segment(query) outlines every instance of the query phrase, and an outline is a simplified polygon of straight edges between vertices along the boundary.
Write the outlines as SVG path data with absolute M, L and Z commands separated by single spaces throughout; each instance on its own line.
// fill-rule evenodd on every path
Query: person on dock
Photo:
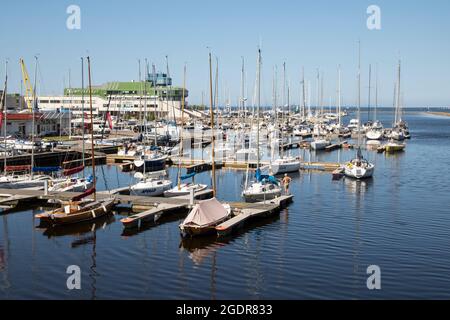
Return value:
M 284 187 L 285 193 L 287 195 L 289 195 L 289 185 L 292 179 L 287 175 L 287 174 L 286 172 L 282 180 L 282 183 Z

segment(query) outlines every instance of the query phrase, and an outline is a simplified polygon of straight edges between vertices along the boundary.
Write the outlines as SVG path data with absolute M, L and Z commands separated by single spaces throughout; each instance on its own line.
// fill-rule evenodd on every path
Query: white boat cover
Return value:
M 194 207 L 181 225 L 196 225 L 200 227 L 209 225 L 226 217 L 228 213 L 224 206 L 215 198 L 213 198 L 206 200 L 202 201 L 196 205 Z

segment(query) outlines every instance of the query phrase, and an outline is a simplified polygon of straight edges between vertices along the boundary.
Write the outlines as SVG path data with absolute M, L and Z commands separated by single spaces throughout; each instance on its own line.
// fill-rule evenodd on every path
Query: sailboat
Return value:
M 358 118 L 358 124 L 357 128 L 358 136 L 357 153 L 355 158 L 345 164 L 344 169 L 344 174 L 348 177 L 359 179 L 363 179 L 372 177 L 374 171 L 375 165 L 363 158 L 361 150 L 361 138 L 360 129 L 361 123 L 360 119 L 361 89 L 361 79 L 360 56 L 360 42 L 359 44 L 359 53 L 358 76 L 358 112 L 357 110 Z
M 259 151 L 260 147 L 259 140 L 259 129 L 257 132 L 257 165 L 255 177 L 256 181 L 254 182 L 243 191 L 242 195 L 246 202 L 253 202 L 269 200 L 273 199 L 281 195 L 281 189 L 278 185 L 278 181 L 272 176 L 261 175 L 260 164 L 260 156 Z M 261 51 L 262 50 L 258 49 L 258 65 L 257 82 L 258 86 L 257 93 L 258 93 L 257 100 L 257 111 L 256 118 L 259 126 L 260 107 L 261 73 Z
M 108 198 L 97 200 L 96 191 L 95 163 L 94 150 L 94 145 L 92 142 L 91 146 L 91 150 L 93 178 L 93 187 L 87 190 L 83 193 L 73 198 L 70 201 L 61 203 L 61 207 L 51 211 L 35 215 L 35 218 L 39 219 L 42 224 L 61 225 L 76 223 L 97 219 L 110 213 L 114 205 L 115 199 L 111 198 Z M 87 57 L 88 64 L 90 105 L 91 131 L 91 140 L 94 141 L 93 137 L 94 133 L 93 126 L 92 95 L 92 90 L 90 70 L 90 57 Z M 85 199 L 88 195 L 93 195 L 93 199 Z
M 184 122 L 185 106 L 184 95 L 186 76 L 186 65 L 184 68 L 184 72 L 183 89 L 181 111 L 182 115 L 181 128 L 179 150 L 178 177 L 178 182 L 176 187 L 164 191 L 164 197 L 171 197 L 185 195 L 189 195 L 192 189 L 195 193 L 206 189 L 208 185 L 200 184 L 195 184 L 194 182 L 190 183 L 181 183 L 182 180 L 185 180 L 190 178 L 194 179 L 196 172 L 182 176 L 181 173 L 181 164 L 183 153 L 183 138 Z
M 272 174 L 281 174 L 293 172 L 298 172 L 300 169 L 300 160 L 297 158 L 289 156 L 284 154 L 284 149 L 285 148 L 281 147 L 281 157 L 271 161 L 271 168 Z M 283 144 L 284 138 L 283 134 L 284 130 L 281 130 L 281 141 Z M 289 88 L 288 90 L 288 111 L 289 109 Z M 283 68 L 285 74 L 285 64 L 283 64 Z M 285 86 L 285 76 L 283 82 L 284 80 L 283 86 Z M 278 126 L 276 118 L 275 122 L 276 126 Z M 289 112 L 287 121 L 289 122 Z M 276 92 L 274 88 L 274 93 L 276 96 Z M 276 105 L 274 105 L 274 109 L 276 109 Z M 259 120 L 259 113 L 258 118 Z M 275 102 L 275 97 L 274 100 Z
M 67 169 L 63 171 L 63 175 L 68 177 L 67 179 L 54 183 L 50 181 L 50 186 L 48 190 L 51 192 L 84 192 L 89 189 L 93 187 L 93 176 L 91 175 L 85 178 L 85 144 L 84 107 L 84 60 L 85 59 L 81 58 L 81 66 L 82 88 L 82 142 L 82 165 L 78 167 Z M 83 177 L 73 177 L 73 175 L 78 173 L 83 171 Z
M 369 140 L 379 140 L 383 137 L 384 129 L 383 131 L 383 126 L 379 120 L 377 120 L 377 116 L 378 94 L 378 71 L 377 69 L 376 83 L 375 87 L 376 87 L 374 115 L 374 120 L 371 124 L 368 131 L 366 133 L 366 137 L 369 141 L 366 143 L 370 144 L 374 144 Z M 370 107 L 370 92 L 371 88 L 370 84 L 371 78 L 371 68 L 369 68 L 369 109 Z
M 143 160 L 139 160 L 141 164 L 139 167 L 143 170 L 136 170 L 138 171 L 135 175 L 135 177 L 141 179 L 138 183 L 131 186 L 130 189 L 130 193 L 134 195 L 147 196 L 159 196 L 164 194 L 164 192 L 172 188 L 172 181 L 168 179 L 163 179 L 166 174 L 165 169 L 165 162 L 161 167 L 155 168 L 152 166 L 155 164 L 148 164 L 149 158 L 152 159 L 152 157 L 161 157 L 156 153 L 152 153 L 152 150 L 148 155 L 147 152 L 146 147 L 144 143 L 143 150 L 145 150 Z M 146 119 L 147 102 L 145 99 L 145 103 L 144 110 Z M 156 145 L 156 132 L 155 130 L 155 147 Z M 146 124 L 144 124 L 145 131 L 147 127 Z M 159 174 L 159 172 L 163 172 L 163 174 Z M 167 155 L 162 156 L 167 158 Z M 156 172 L 153 175 L 152 172 Z M 136 166 L 137 161 L 135 161 Z M 184 95 L 184 89 L 183 92 Z M 146 97 L 146 91 L 145 94 Z
M 401 61 L 399 61 L 398 66 L 398 77 L 396 85 L 395 94 L 396 92 L 395 100 L 395 104 L 394 121 L 393 128 L 389 136 L 393 140 L 401 141 L 407 138 L 410 138 L 410 135 L 407 123 L 402 120 L 401 101 L 400 96 L 401 98 L 401 85 L 400 87 L 401 79 Z
M 227 204 L 220 203 L 216 198 L 215 160 L 214 118 L 213 105 L 212 76 L 212 68 L 211 51 L 209 55 L 210 83 L 210 112 L 211 134 L 212 139 L 211 144 L 211 149 L 212 153 L 211 157 L 212 161 L 212 179 L 213 193 L 214 197 L 208 200 L 201 201 L 195 205 L 186 218 L 179 226 L 182 237 L 204 235 L 216 231 L 214 227 L 225 221 L 232 215 L 231 207 Z
M 7 166 L 7 152 L 4 153 L 4 175 L 0 179 L 0 187 L 11 189 L 43 188 L 46 181 L 53 181 L 53 179 L 50 175 L 44 174 L 35 174 L 35 172 L 51 172 L 59 170 L 59 167 L 34 167 L 35 136 L 34 132 L 36 116 L 34 111 L 37 109 L 36 88 L 37 60 L 36 56 L 36 62 L 35 81 L 34 88 L 31 87 L 23 59 L 20 59 L 20 62 L 24 76 L 24 81 L 30 86 L 29 90 L 33 92 L 33 97 L 28 99 L 27 102 L 28 107 L 32 109 L 32 127 L 31 142 L 27 141 L 26 144 L 31 146 L 31 165 L 25 166 Z M 7 66 L 8 62 L 6 62 L 6 71 L 5 88 L 3 94 L 2 102 L 3 112 L 2 116 L 4 119 L 3 125 L 4 133 L 5 150 L 6 150 L 8 141 L 7 136 L 7 113 L 6 98 L 8 74 Z M 16 144 L 12 148 L 17 149 Z

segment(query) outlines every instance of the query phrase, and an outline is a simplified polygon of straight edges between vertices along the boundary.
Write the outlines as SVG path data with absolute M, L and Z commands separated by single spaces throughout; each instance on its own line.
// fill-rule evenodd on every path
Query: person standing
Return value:
M 286 172 L 282 180 L 282 183 L 284 187 L 285 193 L 287 196 L 289 193 L 289 186 L 292 179 L 287 175 L 287 174 Z

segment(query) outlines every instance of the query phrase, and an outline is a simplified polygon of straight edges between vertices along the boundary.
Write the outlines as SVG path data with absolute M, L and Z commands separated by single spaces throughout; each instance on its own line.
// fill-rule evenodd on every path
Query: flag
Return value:
M 112 131 L 113 127 L 112 120 L 111 116 L 109 112 L 107 112 L 106 117 L 108 121 L 109 125 L 109 127 Z

